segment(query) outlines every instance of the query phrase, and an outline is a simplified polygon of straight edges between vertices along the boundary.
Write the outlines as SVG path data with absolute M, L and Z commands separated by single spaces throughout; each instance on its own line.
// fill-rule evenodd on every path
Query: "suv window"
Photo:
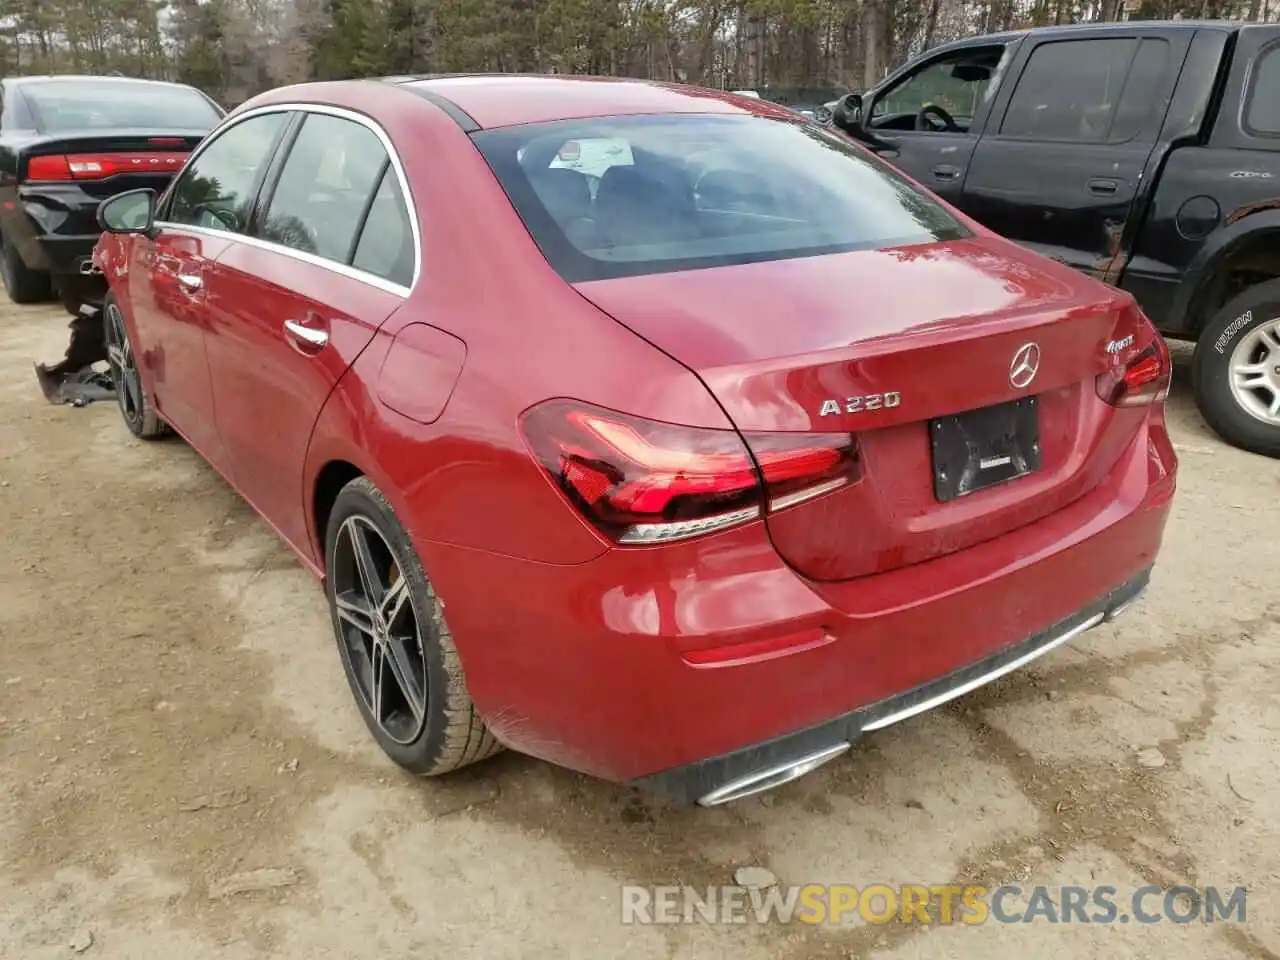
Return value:
M 1061 41 L 1042 44 L 1034 50 L 1013 94 L 1000 130 L 1002 135 L 1029 139 L 1097 143 L 1106 142 L 1138 43 L 1136 39 L 1117 38 Z
M 352 262 L 352 266 L 406 287 L 412 285 L 414 266 L 414 246 L 409 214 L 395 173 L 388 164 L 384 170 L 380 184 L 373 198 Z
M 1254 68 L 1245 121 L 1247 130 L 1251 133 L 1280 137 L 1280 45 L 1273 45 L 1261 55 Z
M 255 232 L 263 239 L 345 264 L 350 262 L 360 222 L 389 159 L 377 135 L 361 123 L 325 114 L 312 113 L 307 116 L 283 166 L 266 211 Z
M 239 232 L 245 229 L 252 206 L 259 175 L 274 150 L 276 140 L 288 116 L 282 112 L 259 115 L 240 122 L 217 135 L 183 172 L 175 184 L 169 211 L 165 219 L 172 223 Z
M 1166 94 L 1173 84 L 1169 76 L 1171 57 L 1168 41 L 1161 39 L 1147 39 L 1142 41 L 1134 60 L 1107 137 L 1108 143 L 1124 143 L 1149 130 L 1154 133 L 1154 124 L 1147 126 L 1152 121 L 1160 122 L 1167 101 Z
M 930 105 L 940 107 L 957 122 L 957 126 L 965 130 L 990 91 L 993 77 L 998 70 L 1004 47 L 984 47 L 964 50 L 928 65 L 899 83 L 876 101 L 872 109 L 872 123 L 894 115 L 917 115 L 922 108 Z

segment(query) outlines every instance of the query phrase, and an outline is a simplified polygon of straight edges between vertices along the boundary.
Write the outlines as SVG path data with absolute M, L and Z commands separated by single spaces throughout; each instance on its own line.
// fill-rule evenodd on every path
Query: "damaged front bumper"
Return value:
M 93 370 L 93 364 L 107 361 L 104 325 L 100 306 L 82 302 L 77 314 L 69 325 L 71 336 L 64 358 L 54 365 L 35 364 L 36 378 L 45 397 L 50 403 L 79 405 L 115 396 L 109 375 Z

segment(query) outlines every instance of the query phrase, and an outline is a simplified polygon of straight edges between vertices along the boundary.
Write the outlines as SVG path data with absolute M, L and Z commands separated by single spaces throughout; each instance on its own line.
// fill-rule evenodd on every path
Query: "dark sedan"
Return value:
M 100 233 L 95 213 L 102 200 L 126 190 L 145 187 L 161 190 L 182 166 L 188 153 L 225 115 L 221 107 L 200 91 L 186 85 L 115 77 L 39 77 L 5 78 L 0 84 L 0 272 L 8 295 L 16 303 L 31 303 L 58 297 L 74 314 L 81 303 L 100 304 L 106 285 L 93 272 L 90 255 Z

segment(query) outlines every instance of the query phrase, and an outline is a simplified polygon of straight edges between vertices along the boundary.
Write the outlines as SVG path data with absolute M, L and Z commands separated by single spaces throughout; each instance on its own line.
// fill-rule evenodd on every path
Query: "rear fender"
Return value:
M 1263 234 L 1280 234 L 1280 196 L 1272 200 L 1250 204 L 1228 214 L 1224 221 L 1226 225 L 1211 235 L 1187 269 L 1179 285 L 1170 313 L 1171 326 L 1194 330 L 1197 334 L 1208 318 L 1200 315 L 1213 284 L 1223 266 L 1232 255 Z

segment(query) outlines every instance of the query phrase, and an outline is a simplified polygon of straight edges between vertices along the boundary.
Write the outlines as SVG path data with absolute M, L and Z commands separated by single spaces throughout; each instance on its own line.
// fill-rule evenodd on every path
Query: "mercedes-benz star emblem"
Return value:
M 1040 349 L 1037 343 L 1030 342 L 1019 347 L 1015 353 L 1011 362 L 1009 376 L 1011 384 L 1016 388 L 1025 388 L 1032 382 L 1037 374 L 1040 363 Z

